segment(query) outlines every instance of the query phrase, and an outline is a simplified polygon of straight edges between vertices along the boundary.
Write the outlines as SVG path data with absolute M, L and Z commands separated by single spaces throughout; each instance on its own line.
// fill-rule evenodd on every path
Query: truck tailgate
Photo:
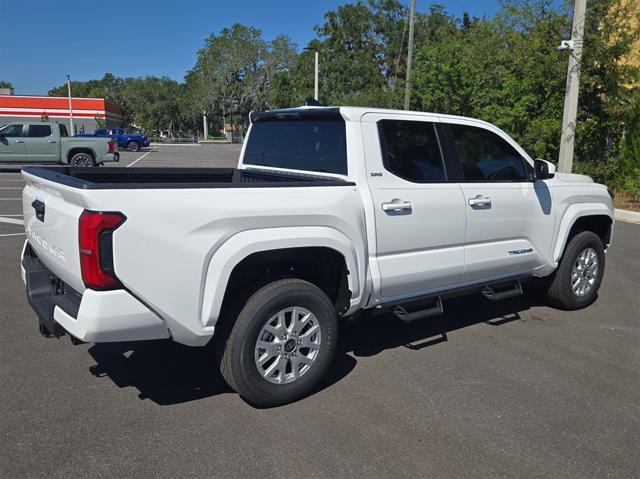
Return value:
M 64 191 L 64 186 L 23 173 L 26 186 L 23 191 L 23 209 L 25 229 L 28 241 L 42 263 L 59 278 L 81 294 L 85 290 L 80 265 L 78 226 L 79 218 L 84 208 L 72 201 L 73 193 Z

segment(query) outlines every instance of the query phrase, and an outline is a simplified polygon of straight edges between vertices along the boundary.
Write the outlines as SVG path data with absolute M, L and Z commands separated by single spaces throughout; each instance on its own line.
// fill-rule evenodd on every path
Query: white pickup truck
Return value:
M 170 338 L 185 345 L 202 346 L 215 339 L 218 364 L 228 384 L 250 403 L 265 406 L 287 403 L 310 393 L 328 369 L 335 353 L 339 320 L 367 308 L 386 308 L 404 322 L 419 321 L 443 312 L 448 297 L 476 293 L 494 301 L 522 294 L 522 280 L 541 277 L 551 304 L 564 309 L 582 308 L 594 301 L 603 276 L 606 250 L 612 240 L 613 201 L 607 188 L 584 176 L 555 173 L 552 163 L 534 160 L 506 134 L 487 122 L 437 114 L 348 107 L 303 107 L 254 114 L 237 169 L 196 169 L 25 167 L 23 203 L 27 239 L 22 256 L 22 273 L 29 301 L 39 318 L 41 331 L 46 337 L 67 334 L 79 341 L 102 342 Z

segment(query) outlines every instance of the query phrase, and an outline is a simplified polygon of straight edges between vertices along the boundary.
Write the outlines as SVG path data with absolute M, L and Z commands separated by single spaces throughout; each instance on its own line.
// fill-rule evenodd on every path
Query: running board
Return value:
M 519 280 L 509 283 L 494 284 L 493 286 L 487 285 L 482 289 L 481 294 L 490 301 L 494 302 L 519 296 L 523 294 L 522 286 Z
M 411 323 L 415 321 L 438 315 L 443 314 L 443 309 L 441 297 L 439 295 L 432 306 L 428 308 L 419 310 L 413 312 L 409 312 L 402 305 L 398 305 L 393 309 L 393 313 L 397 318 L 406 323 Z

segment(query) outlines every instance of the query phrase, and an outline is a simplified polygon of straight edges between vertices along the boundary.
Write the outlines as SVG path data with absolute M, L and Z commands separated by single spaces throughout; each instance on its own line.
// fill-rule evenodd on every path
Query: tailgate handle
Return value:
M 36 218 L 41 221 L 44 222 L 45 212 L 45 205 L 42 201 L 38 200 L 34 200 L 31 205 L 34 209 L 36 214 Z

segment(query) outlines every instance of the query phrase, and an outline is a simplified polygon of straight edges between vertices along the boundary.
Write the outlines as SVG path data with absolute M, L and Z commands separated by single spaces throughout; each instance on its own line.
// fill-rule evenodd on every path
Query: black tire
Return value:
M 599 236 L 589 230 L 579 233 L 570 240 L 561 259 L 558 267 L 554 275 L 550 280 L 550 284 L 546 294 L 548 301 L 554 306 L 566 310 L 576 310 L 586 307 L 595 301 L 603 277 L 605 265 L 605 255 L 602 241 Z M 595 251 L 597 259 L 597 271 L 593 276 L 593 286 L 582 296 L 577 294 L 572 287 L 572 275 L 574 267 L 583 252 L 589 248 Z
M 135 152 L 139 150 L 140 149 L 140 145 L 138 142 L 134 141 L 129 141 L 127 144 L 127 149 L 132 152 Z
M 333 305 L 325 293 L 313 284 L 300 279 L 284 279 L 270 283 L 259 290 L 245 303 L 233 324 L 229 326 L 230 331 L 220 336 L 217 342 L 220 358 L 220 370 L 227 383 L 246 401 L 258 407 L 270 407 L 286 404 L 302 398 L 310 394 L 322 379 L 334 359 L 337 337 L 337 316 Z M 275 384 L 266 379 L 259 371 L 255 357 L 257 340 L 265 325 L 280 311 L 294 306 L 304 308 L 313 314 L 319 328 L 321 341 L 314 360 L 305 372 L 291 382 L 280 384 Z M 302 355 L 304 347 L 297 351 Z
M 92 167 L 97 166 L 94 157 L 90 153 L 86 152 L 78 152 L 73 155 L 69 161 L 69 165 L 73 167 Z

